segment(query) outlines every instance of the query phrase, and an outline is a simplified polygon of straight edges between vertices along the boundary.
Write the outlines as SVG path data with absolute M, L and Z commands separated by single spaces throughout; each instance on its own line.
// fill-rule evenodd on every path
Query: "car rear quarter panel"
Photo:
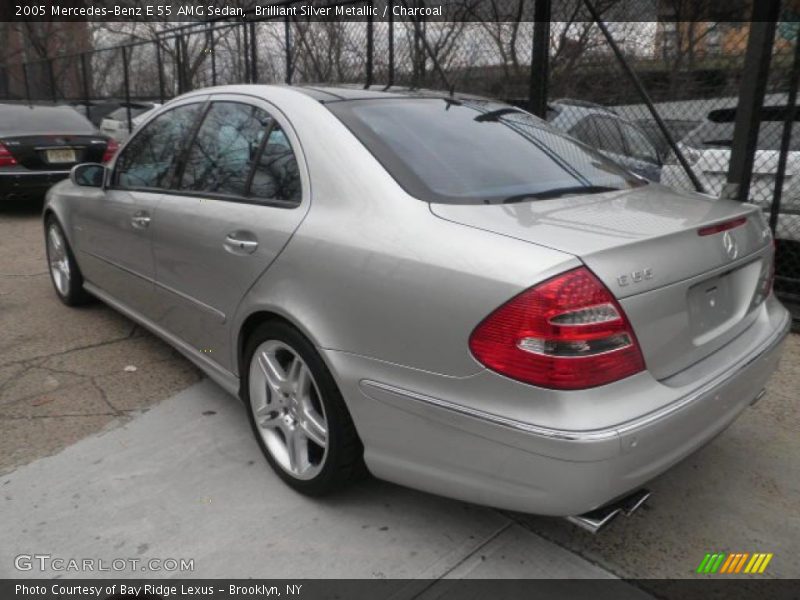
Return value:
M 305 97 L 282 105 L 277 97 L 270 98 L 284 110 L 300 138 L 311 181 L 311 209 L 280 257 L 254 286 L 238 312 L 234 330 L 254 311 L 275 311 L 299 326 L 319 348 L 341 351 L 454 377 L 465 377 L 483 369 L 469 353 L 468 338 L 475 326 L 498 306 L 537 282 L 579 264 L 571 255 L 507 237 L 443 221 L 431 214 L 428 203 L 408 196 L 358 140 L 321 104 Z

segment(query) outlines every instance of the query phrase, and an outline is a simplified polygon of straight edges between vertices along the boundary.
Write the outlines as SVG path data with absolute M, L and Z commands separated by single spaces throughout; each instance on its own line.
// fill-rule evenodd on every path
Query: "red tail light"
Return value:
M 17 165 L 17 161 L 11 153 L 6 146 L 0 143 L 0 167 Z
M 469 343 L 473 355 L 485 366 L 507 377 L 542 387 L 568 390 L 583 389 L 603 385 L 629 376 L 644 370 L 644 361 L 633 330 L 622 309 L 607 288 L 584 266 L 557 276 L 524 292 L 496 310 L 473 330 Z
M 102 160 L 103 163 L 106 163 L 113 159 L 115 154 L 119 148 L 118 142 L 111 137 L 108 141 Z

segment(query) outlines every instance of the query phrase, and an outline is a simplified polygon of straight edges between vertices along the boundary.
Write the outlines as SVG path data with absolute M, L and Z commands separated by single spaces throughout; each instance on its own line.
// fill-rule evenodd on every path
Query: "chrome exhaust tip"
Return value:
M 641 489 L 619 500 L 584 514 L 575 516 L 565 517 L 568 521 L 581 528 L 595 534 L 612 522 L 620 513 L 627 517 L 631 515 L 643 505 L 650 496 L 651 492 L 645 489 Z

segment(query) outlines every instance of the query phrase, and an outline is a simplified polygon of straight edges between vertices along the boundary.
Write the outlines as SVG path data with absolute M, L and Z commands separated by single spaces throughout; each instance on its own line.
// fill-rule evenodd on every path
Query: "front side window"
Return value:
M 190 147 L 179 186 L 179 190 L 200 191 L 220 194 L 242 196 L 246 193 L 249 174 L 261 147 L 263 139 L 273 121 L 268 113 L 254 106 L 240 103 L 219 101 L 212 103 L 198 132 Z
M 114 184 L 124 188 L 164 188 L 168 186 L 177 157 L 184 146 L 198 117 L 202 105 L 198 103 L 178 107 L 159 115 L 138 132 L 122 152 L 116 162 L 114 178 Z
M 467 204 L 513 202 L 547 198 L 570 193 L 589 193 L 636 187 L 643 184 L 634 176 L 605 157 L 532 116 L 521 112 L 509 112 L 509 108 L 489 111 L 478 104 L 441 98 L 403 98 L 399 99 L 357 100 L 330 103 L 325 106 L 342 120 L 407 192 L 420 199 L 432 202 Z

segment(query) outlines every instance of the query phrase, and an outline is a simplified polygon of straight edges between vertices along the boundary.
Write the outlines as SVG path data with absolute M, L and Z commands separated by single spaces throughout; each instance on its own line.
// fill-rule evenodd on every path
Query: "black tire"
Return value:
M 243 354 L 241 395 L 245 404 L 253 433 L 267 461 L 278 476 L 287 484 L 298 492 L 312 496 L 322 496 L 337 490 L 364 477 L 367 472 L 363 460 L 363 447 L 342 396 L 330 372 L 310 341 L 296 329 L 283 321 L 272 320 L 260 324 L 253 332 L 247 341 Z M 270 341 L 277 341 L 290 347 L 304 362 L 314 379 L 327 423 L 327 451 L 322 461 L 319 473 L 311 479 L 299 479 L 284 469 L 270 452 L 258 426 L 250 396 L 250 369 L 256 350 L 263 344 Z
M 84 280 L 65 235 L 63 229 L 57 219 L 51 214 L 45 219 L 45 246 L 47 257 L 49 275 L 57 296 L 66 306 L 77 306 L 89 302 L 92 298 L 83 287 Z M 65 256 L 69 269 L 68 285 L 63 290 L 59 289 L 51 262 L 51 244 L 47 241 L 52 227 L 56 229 L 64 246 Z

